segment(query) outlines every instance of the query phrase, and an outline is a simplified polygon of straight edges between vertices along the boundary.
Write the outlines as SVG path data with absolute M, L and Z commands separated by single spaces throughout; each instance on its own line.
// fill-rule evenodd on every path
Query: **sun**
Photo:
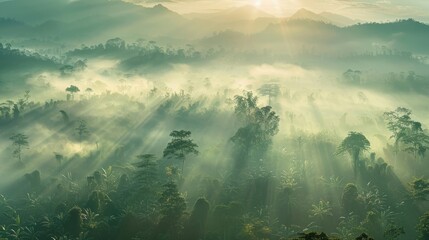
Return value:
M 253 3 L 252 4 L 257 7 L 260 7 L 262 3 L 262 0 L 253 0 Z

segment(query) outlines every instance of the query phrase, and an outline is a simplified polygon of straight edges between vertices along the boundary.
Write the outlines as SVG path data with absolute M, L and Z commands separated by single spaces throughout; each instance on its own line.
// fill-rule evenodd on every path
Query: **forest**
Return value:
M 270 1 L 255 1 L 251 4 L 211 12 L 181 13 L 182 1 L 160 3 L 156 1 L 85 0 L 9 0 L 0 3 L 0 240 L 329 240 L 429 240 L 429 114 L 427 103 L 429 99 L 429 49 L 425 41 L 429 35 L 429 24 L 413 18 L 399 18 L 388 21 L 366 21 L 322 11 L 297 10 L 293 15 L 279 17 L 261 9 Z

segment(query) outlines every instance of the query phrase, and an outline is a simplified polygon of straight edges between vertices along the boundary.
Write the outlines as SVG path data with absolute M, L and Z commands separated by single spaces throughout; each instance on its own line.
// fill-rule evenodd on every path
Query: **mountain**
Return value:
M 4 36 L 13 37 L 20 37 L 27 36 L 28 32 L 31 28 L 32 27 L 24 23 L 10 18 L 0 18 L 0 35 L 4 37 Z
M 209 20 L 213 22 L 230 22 L 230 23 L 242 21 L 253 21 L 259 18 L 275 18 L 275 17 L 267 13 L 256 7 L 249 5 L 245 5 L 245 6 L 227 9 L 212 13 L 197 13 L 185 14 L 184 16 L 190 19 Z
M 387 23 L 374 23 L 358 24 L 347 27 L 340 27 L 324 22 L 305 19 L 295 19 L 276 24 L 272 24 L 263 31 L 253 34 L 242 34 L 238 32 L 221 32 L 210 37 L 202 39 L 200 42 L 203 46 L 210 47 L 221 45 L 228 48 L 244 50 L 261 49 L 272 49 L 272 51 L 293 54 L 309 53 L 319 55 L 326 55 L 333 54 L 338 56 L 339 51 L 341 54 L 372 53 L 383 54 L 387 56 L 394 56 L 406 58 L 412 56 L 412 53 L 425 54 L 429 54 L 426 41 L 429 37 L 429 25 L 424 24 L 410 19 Z
M 286 19 L 289 20 L 308 20 L 320 22 L 329 23 L 340 27 L 349 26 L 357 23 L 357 21 L 351 19 L 344 16 L 328 12 L 323 12 L 319 14 L 313 12 L 306 9 L 300 9 L 294 14 L 288 18 Z
M 329 19 L 328 19 L 313 12 L 306 9 L 300 9 L 287 19 L 289 20 L 309 20 L 321 22 L 329 22 Z
M 232 8 L 211 13 L 196 13 L 186 14 L 183 16 L 191 21 L 191 25 L 205 33 L 204 36 L 210 35 L 214 32 L 216 32 L 228 30 L 237 31 L 248 34 L 255 33 L 261 31 L 271 24 L 280 22 L 282 20 L 275 17 L 253 6 L 247 5 L 240 7 Z
M 180 15 L 168 9 L 161 5 L 157 5 L 153 7 L 144 7 L 130 3 L 117 0 L 112 1 L 106 0 L 77 1 L 59 0 L 12 0 L 5 2 L 0 2 L 0 17 L 12 18 L 19 22 L 29 24 L 41 31 L 35 31 L 34 35 L 42 37 L 52 37 L 61 39 L 64 41 L 80 41 L 85 40 L 96 42 L 102 39 L 104 40 L 115 37 L 130 38 L 135 39 L 140 37 L 145 38 L 164 36 L 174 36 L 183 37 L 189 35 L 189 31 L 185 31 L 181 28 L 187 27 L 189 21 L 184 18 Z
M 335 25 L 342 27 L 346 26 L 350 26 L 358 23 L 359 21 L 337 14 L 336 14 L 329 12 L 323 12 L 318 15 L 329 20 L 329 22 Z

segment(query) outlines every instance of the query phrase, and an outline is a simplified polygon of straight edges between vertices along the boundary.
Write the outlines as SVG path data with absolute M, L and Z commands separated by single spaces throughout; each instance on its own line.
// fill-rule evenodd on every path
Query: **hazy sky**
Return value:
M 429 21 L 429 0 L 133 0 L 148 3 L 161 3 L 174 10 L 181 13 L 208 11 L 212 11 L 230 7 L 251 4 L 259 7 L 269 13 L 279 16 L 288 16 L 292 14 L 297 10 L 301 8 L 305 8 L 317 12 L 327 11 L 344 15 L 351 18 L 366 20 L 375 20 L 379 21 L 388 20 L 394 20 L 400 18 L 413 18 L 427 22 Z

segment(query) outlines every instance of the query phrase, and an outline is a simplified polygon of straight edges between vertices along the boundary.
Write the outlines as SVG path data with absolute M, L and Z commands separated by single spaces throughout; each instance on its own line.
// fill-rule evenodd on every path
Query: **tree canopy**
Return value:
M 197 150 L 198 146 L 199 145 L 195 144 L 191 138 L 191 133 L 190 131 L 182 130 L 178 130 L 180 131 L 175 130 L 170 133 L 170 135 L 172 138 L 170 142 L 167 145 L 163 152 L 163 156 L 166 157 L 173 157 L 177 159 L 182 160 L 182 172 L 183 174 L 184 167 L 184 163 L 185 159 L 188 154 L 193 154 L 198 155 L 199 151 Z

